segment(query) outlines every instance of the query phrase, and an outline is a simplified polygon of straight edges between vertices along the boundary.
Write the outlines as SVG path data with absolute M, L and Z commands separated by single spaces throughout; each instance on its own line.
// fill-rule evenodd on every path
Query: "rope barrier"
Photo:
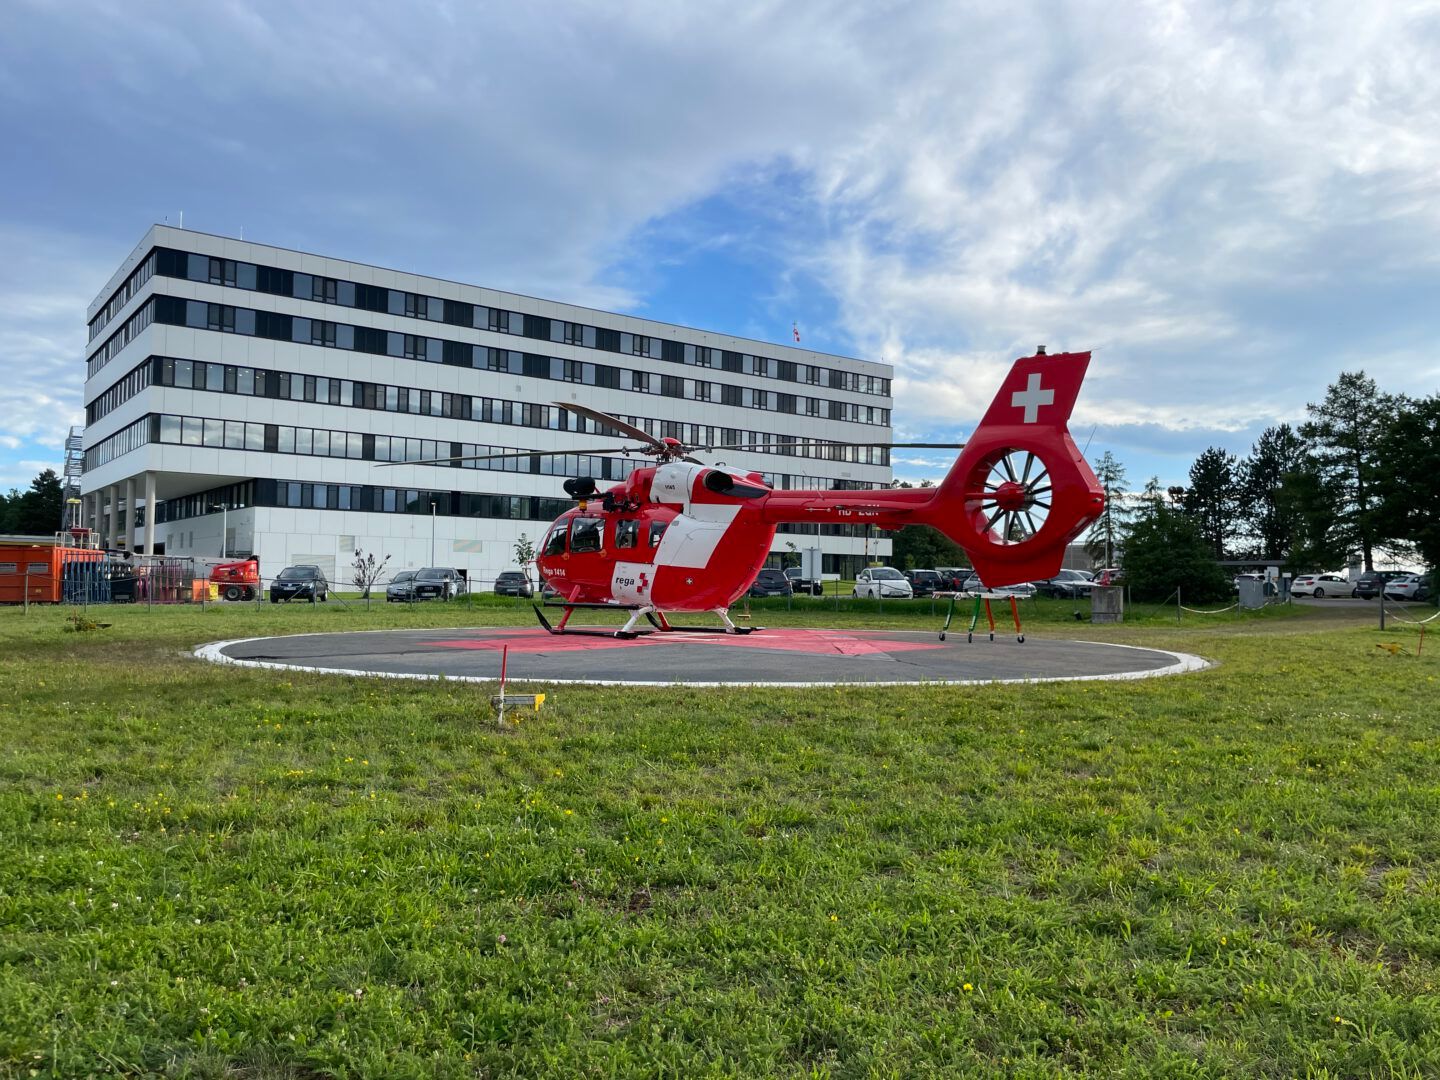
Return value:
M 1424 625 L 1429 623 L 1440 617 L 1440 611 L 1427 618 L 1418 620 L 1408 618 L 1389 608 L 1384 608 L 1385 613 L 1389 618 L 1414 625 Z
M 1238 602 L 1220 609 L 1208 610 L 1194 609 L 1180 604 L 1181 610 L 1195 614 L 1217 614 L 1226 612 L 1237 609 L 1239 606 Z

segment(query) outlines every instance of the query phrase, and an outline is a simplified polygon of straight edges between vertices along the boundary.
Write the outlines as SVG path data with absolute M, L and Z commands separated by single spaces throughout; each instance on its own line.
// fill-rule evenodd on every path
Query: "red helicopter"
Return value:
M 615 417 L 572 403 L 554 403 L 639 441 L 639 446 L 548 453 L 641 453 L 657 459 L 602 493 L 590 476 L 566 480 L 565 491 L 578 502 L 553 523 L 538 550 L 537 565 L 565 613 L 553 627 L 537 605 L 541 625 L 552 633 L 585 633 L 633 639 L 641 633 L 682 631 L 749 633 L 731 621 L 727 608 L 746 592 L 769 556 L 777 524 L 870 524 L 886 530 L 917 524 L 936 526 L 966 551 L 981 579 L 991 588 L 1056 575 L 1068 543 L 1101 514 L 1104 491 L 1069 435 L 1067 424 L 1090 359 L 1089 352 L 1046 355 L 1043 349 L 1016 362 L 970 440 L 964 444 L 866 444 L 893 447 L 957 448 L 963 451 L 937 488 L 870 491 L 772 490 L 758 474 L 702 463 L 692 453 L 719 450 L 782 449 L 777 443 L 688 448 L 673 438 L 659 439 Z M 631 616 L 619 630 L 566 629 L 575 609 L 629 610 Z M 665 613 L 713 611 L 725 629 L 674 626 Z M 438 459 L 434 463 L 545 455 L 538 453 Z M 653 629 L 636 629 L 643 618 Z

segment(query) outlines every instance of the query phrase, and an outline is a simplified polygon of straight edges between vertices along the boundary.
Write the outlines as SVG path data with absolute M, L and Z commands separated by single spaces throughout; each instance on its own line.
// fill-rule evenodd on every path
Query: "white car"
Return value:
M 1430 590 L 1427 578 L 1413 574 L 1396 578 L 1386 582 L 1384 586 L 1384 595 L 1386 599 L 1405 600 L 1424 600 L 1429 598 Z
M 1347 577 L 1337 574 L 1302 574 L 1292 580 L 1290 591 L 1292 596 L 1311 596 L 1318 599 L 1328 597 L 1349 597 L 1354 587 Z
M 914 595 L 911 583 L 897 570 L 887 567 L 871 567 L 861 570 L 856 579 L 853 595 L 859 598 L 910 598 Z

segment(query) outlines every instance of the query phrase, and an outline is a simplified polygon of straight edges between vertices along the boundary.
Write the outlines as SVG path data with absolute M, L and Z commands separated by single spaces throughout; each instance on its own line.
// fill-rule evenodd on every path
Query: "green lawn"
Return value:
M 0 609 L 0 1075 L 328 1076 L 1437 1076 L 1440 1067 L 1440 684 L 1440 643 L 1406 626 L 1381 634 L 1358 605 L 1174 620 L 1174 609 L 1113 630 L 1070 622 L 1071 604 L 1027 606 L 1027 633 L 1144 643 L 1198 653 L 1220 663 L 1202 674 L 1141 682 L 971 688 L 713 691 L 556 688 L 542 714 L 503 734 L 486 713 L 486 688 L 210 667 L 188 656 L 197 642 L 275 632 L 526 621 L 526 609 L 490 598 L 471 605 L 225 606 L 201 610 L 91 609 L 110 628 L 66 633 L 63 611 Z M 757 622 L 935 626 L 926 601 L 870 613 L 755 604 Z

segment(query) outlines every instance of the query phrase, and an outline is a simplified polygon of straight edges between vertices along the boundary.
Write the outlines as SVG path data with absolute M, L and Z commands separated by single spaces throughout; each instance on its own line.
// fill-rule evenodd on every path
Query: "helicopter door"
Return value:
M 652 564 L 645 562 L 620 561 L 637 557 L 640 533 L 640 522 L 634 518 L 615 521 L 613 543 L 617 560 L 612 574 L 611 591 L 613 599 L 623 604 L 642 605 L 648 603 L 654 568 Z

